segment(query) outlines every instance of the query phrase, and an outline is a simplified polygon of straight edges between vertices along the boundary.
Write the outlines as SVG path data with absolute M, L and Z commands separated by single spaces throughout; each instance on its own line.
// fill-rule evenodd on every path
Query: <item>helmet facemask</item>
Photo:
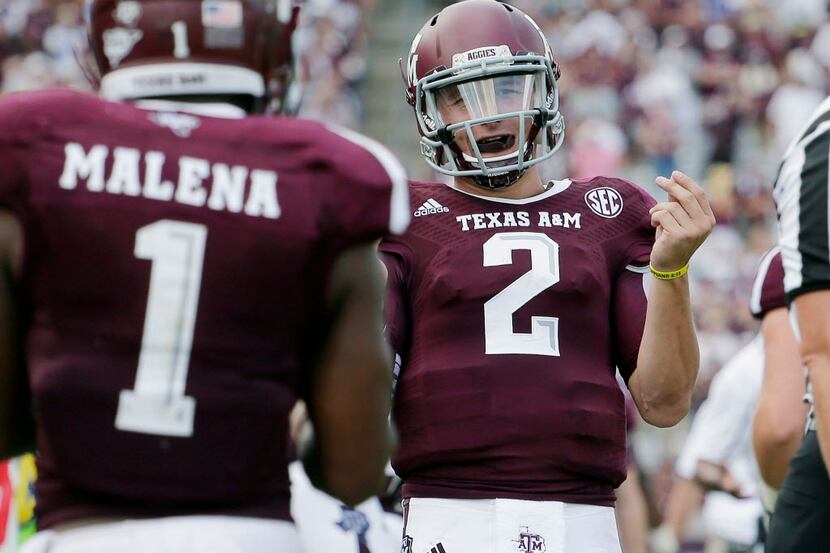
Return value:
M 455 55 L 453 68 L 437 71 L 419 80 L 415 92 L 415 109 L 422 136 L 421 150 L 429 165 L 439 172 L 456 177 L 464 177 L 485 188 L 498 189 L 512 185 L 531 167 L 551 157 L 562 144 L 564 135 L 564 119 L 560 112 L 555 70 L 547 57 L 535 55 L 512 56 L 506 46 L 485 50 L 498 55 L 464 64 L 470 53 Z

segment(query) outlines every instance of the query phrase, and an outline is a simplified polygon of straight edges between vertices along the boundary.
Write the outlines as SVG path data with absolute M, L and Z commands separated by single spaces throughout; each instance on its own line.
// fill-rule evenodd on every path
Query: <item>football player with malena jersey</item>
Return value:
M 543 182 L 536 167 L 562 145 L 565 121 L 558 109 L 558 70 L 548 43 L 534 21 L 514 7 L 492 0 L 467 0 L 449 6 L 428 21 L 415 38 L 403 70 L 408 100 L 415 109 L 424 157 L 435 170 L 454 177 L 453 184 L 411 183 L 409 195 L 415 218 L 407 234 L 382 241 L 381 247 L 388 270 L 387 331 L 397 355 L 398 378 L 393 411 L 401 442 L 393 465 L 405 483 L 405 551 L 488 552 L 517 551 L 620 551 L 613 510 L 614 490 L 625 476 L 625 406 L 614 375 L 618 366 L 645 421 L 661 426 L 673 425 L 686 414 L 698 367 L 698 351 L 691 318 L 686 271 L 690 257 L 710 231 L 715 222 L 702 189 L 680 172 L 657 181 L 670 198 L 658 204 L 635 184 L 613 177 Z M 646 298 L 643 275 L 650 270 L 658 276 Z
M 138 1 L 93 0 L 89 6 L 90 41 L 101 73 L 100 97 L 69 91 L 45 91 L 10 95 L 0 99 L 0 252 L 6 279 L 1 291 L 3 356 L 0 360 L 0 453 L 7 456 L 28 445 L 22 433 L 13 434 L 11 422 L 26 413 L 26 365 L 37 424 L 37 520 L 42 533 L 34 546 L 52 551 L 182 551 L 297 551 L 299 544 L 290 518 L 287 441 L 288 413 L 299 396 L 306 400 L 316 436 L 305 440 L 306 464 L 315 483 L 351 505 L 382 489 L 391 439 L 388 426 L 389 360 L 382 335 L 383 284 L 373 243 L 389 231 L 403 232 L 409 217 L 405 176 L 399 163 L 382 147 L 356 134 L 297 119 L 249 115 L 282 101 L 291 71 L 290 41 L 297 13 L 286 0 Z M 20 324 L 11 325 L 13 307 Z

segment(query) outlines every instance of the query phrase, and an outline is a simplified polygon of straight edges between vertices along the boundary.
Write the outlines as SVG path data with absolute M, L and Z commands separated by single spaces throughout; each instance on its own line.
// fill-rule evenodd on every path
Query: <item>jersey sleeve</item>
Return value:
M 329 126 L 333 141 L 326 147 L 333 178 L 332 188 L 327 192 L 327 220 L 331 229 L 339 239 L 352 243 L 376 240 L 388 234 L 402 234 L 407 228 L 410 217 L 408 187 L 405 170 L 395 156 L 382 145 L 360 134 L 344 128 Z
M 387 340 L 394 352 L 395 363 L 394 372 L 395 385 L 406 359 L 409 345 L 410 321 L 411 314 L 408 297 L 408 262 L 409 256 L 408 249 L 404 243 L 395 237 L 391 237 L 382 241 L 379 246 L 380 255 L 387 269 L 387 283 L 384 310 L 386 324 L 385 331 Z
M 640 267 L 648 265 L 655 238 L 655 230 L 652 226 L 650 210 L 657 202 L 647 191 L 635 183 L 622 179 L 610 179 L 614 186 L 622 195 L 624 200 L 624 208 L 620 216 L 624 225 L 624 230 L 619 237 L 618 247 L 623 257 L 622 264 Z
M 766 314 L 776 309 L 788 307 L 784 287 L 784 272 L 780 249 L 776 247 L 767 252 L 761 259 L 753 284 L 750 301 L 750 309 L 753 316 L 759 320 L 764 318 Z
M 644 329 L 647 305 L 646 285 L 650 276 L 646 273 L 648 268 L 638 268 L 633 266 L 628 268 L 619 275 L 614 285 L 612 304 L 612 316 L 615 362 L 622 378 L 627 382 L 636 368 L 639 351 Z
M 0 160 L 0 207 L 20 213 L 27 200 L 26 176 L 22 155 L 26 150 L 29 139 L 28 135 L 31 130 L 32 122 L 27 123 L 28 103 L 25 93 L 17 93 L 3 96 L 0 100 Z

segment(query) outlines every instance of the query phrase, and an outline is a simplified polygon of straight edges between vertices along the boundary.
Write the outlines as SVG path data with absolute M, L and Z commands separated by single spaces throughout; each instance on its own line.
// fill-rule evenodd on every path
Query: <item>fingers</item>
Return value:
M 655 180 L 659 187 L 667 192 L 669 199 L 656 205 L 650 210 L 652 226 L 657 228 L 655 246 L 652 251 L 651 262 L 653 266 L 673 268 L 687 264 L 689 259 L 712 230 L 716 223 L 704 191 L 691 178 L 678 171 L 674 171 L 670 180 L 660 176 Z
M 709 219 L 712 224 L 715 224 L 715 218 L 709 202 L 704 190 L 689 176 L 679 171 L 673 171 L 672 176 L 672 180 L 679 185 L 692 194 L 703 212 Z
M 668 202 L 662 202 L 654 206 L 650 211 L 652 215 L 657 212 L 661 211 L 665 211 L 669 212 L 680 226 L 684 228 L 693 228 L 694 224 L 690 216 L 684 208 L 679 203 L 670 201 Z
M 675 216 L 675 212 L 666 209 L 663 209 L 652 212 L 651 216 L 652 227 L 653 226 L 668 232 L 672 235 L 679 235 L 683 233 L 683 228 Z M 676 209 L 682 210 L 678 205 Z
M 656 179 L 656 184 L 668 194 L 669 200 L 679 203 L 692 219 L 697 219 L 706 218 L 706 215 L 694 193 L 672 178 L 672 180 L 661 176 Z
M 669 197 L 669 202 L 675 202 L 682 206 L 688 215 L 694 227 L 705 233 L 710 232 L 715 225 L 716 221 L 707 197 L 702 188 L 691 178 L 679 171 L 673 171 L 671 180 L 660 176 L 656 180 L 656 184 L 661 188 L 666 191 Z M 682 219 L 678 222 L 685 223 Z

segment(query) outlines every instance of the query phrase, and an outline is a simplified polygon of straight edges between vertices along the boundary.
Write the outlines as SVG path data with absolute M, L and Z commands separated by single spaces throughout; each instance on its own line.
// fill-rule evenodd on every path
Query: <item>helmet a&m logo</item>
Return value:
M 175 135 L 181 138 L 189 138 L 194 130 L 201 126 L 201 122 L 199 118 L 191 115 L 171 112 L 155 112 L 148 117 L 152 122 L 160 126 L 169 128 Z
M 544 538 L 541 535 L 531 532 L 528 527 L 522 527 L 519 533 L 518 539 L 512 540 L 515 545 L 516 543 L 516 551 L 523 553 L 544 553 L 546 550 Z
M 621 194 L 615 189 L 608 187 L 600 187 L 588 191 L 585 195 L 585 201 L 589 208 L 596 214 L 605 218 L 615 218 L 623 211 L 623 199 Z
M 117 68 L 121 61 L 130 54 L 135 46 L 143 38 L 143 32 L 138 29 L 129 29 L 120 27 L 116 27 L 103 32 L 102 37 L 104 45 L 104 53 L 107 58 L 112 68 Z
M 120 24 L 130 27 L 134 27 L 140 18 L 142 13 L 141 5 L 137 1 L 131 0 L 126 0 L 118 3 L 116 8 L 113 13 L 113 19 Z

